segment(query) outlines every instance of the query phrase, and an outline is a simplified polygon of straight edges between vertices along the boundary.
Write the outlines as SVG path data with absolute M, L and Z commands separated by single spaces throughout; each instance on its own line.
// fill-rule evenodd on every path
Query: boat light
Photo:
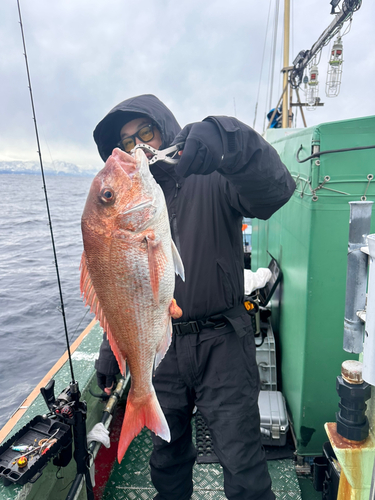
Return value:
M 318 67 L 315 63 L 310 66 L 309 72 L 308 83 L 307 81 L 306 98 L 307 110 L 316 110 L 316 105 L 318 101 L 319 83 L 319 76 Z
M 343 63 L 343 47 L 342 40 L 340 36 L 338 36 L 333 45 L 328 63 L 328 67 L 326 85 L 326 93 L 327 97 L 335 97 L 339 94 L 341 83 Z

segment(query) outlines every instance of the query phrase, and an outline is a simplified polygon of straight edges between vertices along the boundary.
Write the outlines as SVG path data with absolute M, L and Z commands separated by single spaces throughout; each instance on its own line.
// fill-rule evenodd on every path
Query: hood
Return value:
M 176 119 L 170 110 L 155 96 L 150 94 L 146 94 L 127 99 L 116 106 L 99 122 L 94 131 L 94 139 L 97 145 L 100 156 L 105 162 L 110 155 L 120 140 L 120 131 L 123 125 L 134 119 L 144 116 L 150 117 L 157 125 L 161 133 L 162 141 L 161 149 L 168 147 L 181 129 Z

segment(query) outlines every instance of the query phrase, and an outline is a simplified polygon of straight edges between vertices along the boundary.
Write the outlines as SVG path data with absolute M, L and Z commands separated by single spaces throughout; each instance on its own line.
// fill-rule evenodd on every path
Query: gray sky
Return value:
M 262 132 L 265 112 L 269 110 L 269 79 L 271 35 L 269 31 L 261 84 L 261 65 L 270 1 L 240 0 L 184 0 L 177 2 L 170 0 L 144 0 L 140 2 L 125 0 L 94 1 L 90 0 L 21 0 L 21 8 L 43 157 L 45 162 L 58 160 L 74 163 L 82 167 L 101 168 L 102 164 L 92 138 L 92 131 L 105 114 L 121 100 L 143 93 L 153 93 L 169 106 L 182 126 L 210 115 L 231 115 L 253 126 L 257 94 L 260 87 L 256 131 Z M 38 160 L 26 74 L 16 0 L 5 0 L 0 3 L 0 160 Z M 363 6 L 354 14 L 351 30 L 344 38 L 344 62 L 341 92 L 335 100 L 326 98 L 324 90 L 329 48 L 323 49 L 320 66 L 320 97 L 325 106 L 305 115 L 308 125 L 375 114 L 374 84 L 375 78 L 375 58 L 373 53 L 375 38 L 375 1 L 363 0 Z M 329 0 L 292 0 L 290 63 L 300 50 L 309 49 L 332 20 Z M 282 44 L 280 26 L 275 65 L 273 107 L 281 95 Z M 270 26 L 273 21 L 275 0 L 271 0 Z M 297 126 L 302 126 L 302 120 L 297 117 Z M 280 24 L 283 8 L 280 4 Z

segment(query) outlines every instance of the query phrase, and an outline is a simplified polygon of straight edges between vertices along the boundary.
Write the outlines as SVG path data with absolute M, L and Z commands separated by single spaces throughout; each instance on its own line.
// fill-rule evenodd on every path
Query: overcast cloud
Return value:
M 86 0 L 20 0 L 42 151 L 45 161 L 66 161 L 85 167 L 102 167 L 92 136 L 92 131 L 105 114 L 119 102 L 131 96 L 146 93 L 154 93 L 169 106 L 182 126 L 210 115 L 232 115 L 252 126 L 259 87 L 262 57 L 270 1 L 240 0 L 184 0 L 177 2 L 170 0 L 145 0 L 138 2 L 115 0 L 98 1 Z M 0 160 L 37 160 L 35 139 L 16 0 L 4 0 L 0 6 L 0 114 Z M 375 74 L 374 41 L 375 1 L 363 0 L 363 6 L 354 14 L 351 31 L 344 37 L 344 67 L 341 94 L 335 99 L 326 98 L 324 91 L 328 54 L 328 47 L 323 50 L 320 66 L 320 95 L 325 106 L 306 114 L 308 126 L 331 121 L 375 114 L 374 84 Z M 292 31 L 290 61 L 303 49 L 309 49 L 331 21 L 329 0 L 292 2 Z M 269 35 L 261 84 L 256 129 L 262 132 L 267 105 L 270 39 Z M 276 62 L 273 105 L 278 101 L 281 91 L 282 42 L 279 38 Z M 300 117 L 296 125 L 302 126 Z

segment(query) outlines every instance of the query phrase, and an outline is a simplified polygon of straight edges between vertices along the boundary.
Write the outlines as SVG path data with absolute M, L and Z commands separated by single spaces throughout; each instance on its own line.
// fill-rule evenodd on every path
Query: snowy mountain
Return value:
M 74 164 L 61 161 L 55 161 L 52 163 L 44 163 L 43 167 L 45 175 L 65 175 L 94 176 L 99 170 L 99 168 L 93 169 L 81 168 Z M 41 170 L 39 162 L 33 161 L 0 161 L 0 174 L 39 174 Z

